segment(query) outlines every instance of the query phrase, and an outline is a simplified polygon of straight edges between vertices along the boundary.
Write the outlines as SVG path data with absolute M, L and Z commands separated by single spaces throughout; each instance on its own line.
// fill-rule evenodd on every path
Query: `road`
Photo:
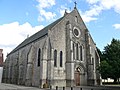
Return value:
M 57 89 L 58 90 L 120 90 L 120 86 L 78 86 L 80 87 L 76 87 L 70 88 L 72 87 L 59 88 L 61 87 L 57 88 Z M 1 83 L 0 86 L 0 90 L 49 90 L 51 89 L 42 89 L 35 87 L 30 87 L 22 86 L 18 85 L 10 84 Z M 56 90 L 56 89 L 52 89 L 52 90 Z

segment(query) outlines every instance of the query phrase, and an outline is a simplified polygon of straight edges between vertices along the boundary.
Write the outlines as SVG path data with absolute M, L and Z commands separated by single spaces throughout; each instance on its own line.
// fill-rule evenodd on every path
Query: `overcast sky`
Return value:
M 6 54 L 11 52 L 10 51 L 12 50 L 24 40 L 29 36 L 35 33 L 55 20 L 63 16 L 65 10 L 66 8 L 68 13 L 69 12 L 73 10 L 75 1 L 77 2 L 77 8 L 87 27 L 97 47 L 101 50 L 108 44 L 109 44 L 112 39 L 112 38 L 119 39 L 120 39 L 120 0 L 4 0 L 0 0 L 0 48 L 2 48 L 4 53 L 4 59 L 6 55 Z

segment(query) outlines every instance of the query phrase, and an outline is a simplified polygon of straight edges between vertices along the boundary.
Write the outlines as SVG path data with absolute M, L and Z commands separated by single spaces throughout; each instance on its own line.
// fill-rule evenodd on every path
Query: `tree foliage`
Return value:
M 111 70 L 111 66 L 109 65 L 107 61 L 103 60 L 104 61 L 101 61 L 100 65 L 99 70 L 103 79 L 107 79 L 108 78 L 110 73 L 111 73 L 110 70 Z
M 101 60 L 102 60 L 100 64 L 99 70 L 100 74 L 101 72 L 102 78 L 113 78 L 114 80 L 115 81 L 120 78 L 120 40 L 112 39 L 111 44 L 108 44 L 108 45 L 104 47 L 104 51 L 100 53 L 102 53 L 100 56 Z

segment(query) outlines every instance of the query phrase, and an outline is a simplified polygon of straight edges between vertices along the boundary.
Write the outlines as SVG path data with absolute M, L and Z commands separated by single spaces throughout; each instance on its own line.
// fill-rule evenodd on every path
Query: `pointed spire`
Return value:
M 76 1 L 74 2 L 75 6 L 74 9 L 76 9 L 77 2 Z

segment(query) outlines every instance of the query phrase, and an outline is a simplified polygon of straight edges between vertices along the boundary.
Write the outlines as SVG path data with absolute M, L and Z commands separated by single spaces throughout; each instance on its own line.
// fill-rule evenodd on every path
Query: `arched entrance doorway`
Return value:
M 86 85 L 87 81 L 87 78 L 85 72 L 85 68 L 81 63 L 80 65 L 76 65 L 74 73 L 74 77 L 75 83 L 74 85 L 78 86 L 82 85 Z
M 80 86 L 80 71 L 78 67 L 77 67 L 75 71 L 75 84 L 76 86 Z

